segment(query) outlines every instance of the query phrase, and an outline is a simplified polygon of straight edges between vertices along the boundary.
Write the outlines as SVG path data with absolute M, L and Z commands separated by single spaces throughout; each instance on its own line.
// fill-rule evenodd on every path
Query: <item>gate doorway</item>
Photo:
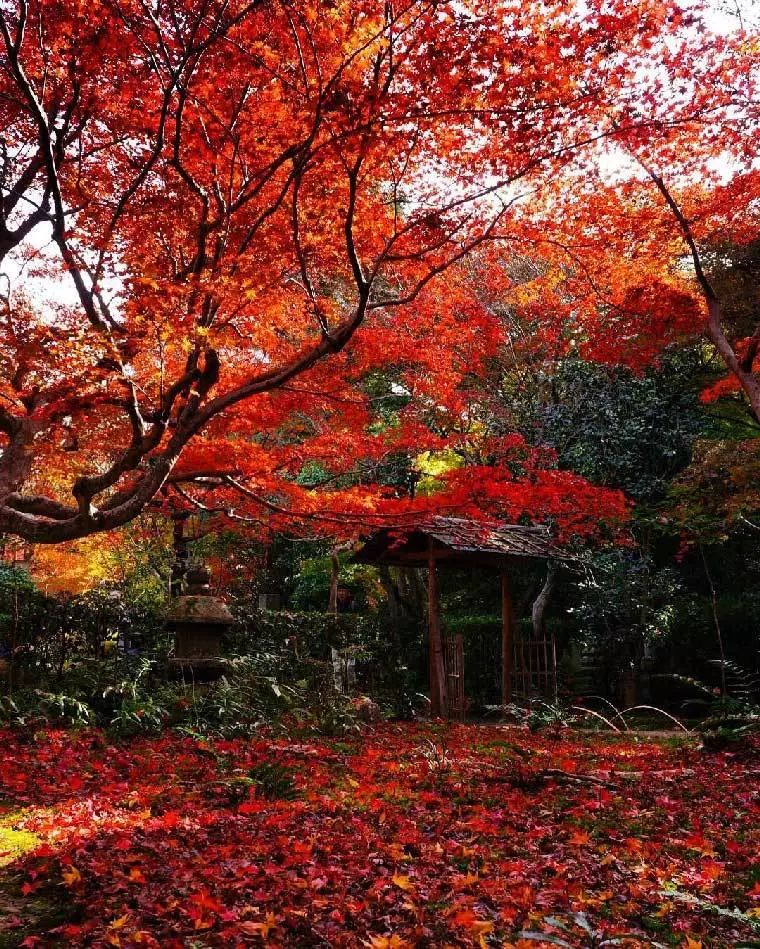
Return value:
M 456 634 L 452 636 L 447 636 L 445 640 L 445 667 L 448 687 L 447 691 L 449 706 L 449 717 L 459 721 L 465 720 L 466 709 L 464 659 L 464 643 L 462 634 Z
M 501 668 L 501 705 L 506 707 L 512 700 L 512 690 L 519 684 L 520 691 L 554 694 L 556 678 L 556 654 L 552 642 L 545 636 L 536 640 L 520 641 L 517 635 L 509 578 L 510 570 L 522 561 L 535 558 L 550 562 L 567 559 L 555 546 L 546 528 L 480 521 L 453 517 L 434 516 L 417 525 L 382 529 L 371 535 L 353 558 L 354 563 L 407 567 L 428 568 L 428 652 L 431 714 L 435 717 L 463 717 L 466 710 L 464 690 L 464 646 L 444 635 L 440 607 L 438 567 L 479 566 L 498 570 L 501 577 L 501 645 L 498 663 Z
M 512 669 L 512 695 L 524 698 L 539 695 L 556 699 L 557 691 L 557 667 L 556 644 L 554 637 L 539 639 L 517 635 L 514 641 Z

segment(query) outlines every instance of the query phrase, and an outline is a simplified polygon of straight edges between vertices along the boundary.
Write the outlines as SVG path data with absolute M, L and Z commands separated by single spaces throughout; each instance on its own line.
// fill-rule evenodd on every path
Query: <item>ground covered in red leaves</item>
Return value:
M 388 725 L 349 739 L 199 741 L 168 734 L 116 745 L 97 732 L 1 733 L 0 830 L 0 914 L 0 946 L 95 945 L 164 947 L 256 946 L 390 947 L 521 946 L 549 945 L 594 946 L 611 936 L 627 934 L 624 945 L 701 946 L 760 946 L 760 767 L 755 749 L 711 755 L 686 742 L 569 733 L 533 735 L 515 727 Z M 25 846 L 2 850 L 2 831 Z

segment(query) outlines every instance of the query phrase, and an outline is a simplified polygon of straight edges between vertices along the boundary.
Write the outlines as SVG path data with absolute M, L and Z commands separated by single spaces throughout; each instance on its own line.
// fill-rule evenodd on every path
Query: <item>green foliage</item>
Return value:
M 33 580 L 27 571 L 11 564 L 0 562 L 0 604 L 2 604 L 3 611 L 1 615 L 4 621 L 7 615 L 9 601 L 14 594 L 23 593 L 28 600 L 36 593 L 41 596 Z
M 0 656 L 4 655 L 13 662 L 13 684 L 19 686 L 26 682 L 44 682 L 59 683 L 70 674 L 96 677 L 101 673 L 95 660 L 112 674 L 108 658 L 119 652 L 119 640 L 126 651 L 149 650 L 155 654 L 166 653 L 169 645 L 162 614 L 163 606 L 139 598 L 130 600 L 118 590 L 101 587 L 76 596 L 48 597 L 37 589 L 27 574 L 21 571 L 0 572 Z
M 501 618 L 493 615 L 458 615 L 446 619 L 446 629 L 453 634 L 462 634 L 465 640 L 478 638 L 482 636 L 492 636 L 501 630 Z
M 702 724 L 702 742 L 704 749 L 712 751 L 723 751 L 729 749 L 738 749 L 745 746 L 750 738 L 760 732 L 760 713 L 710 719 Z
M 37 727 L 48 724 L 81 726 L 92 724 L 94 720 L 93 710 L 77 697 L 60 692 L 56 693 L 38 689 L 17 693 L 13 698 L 8 696 L 0 697 L 0 722 L 14 726 L 32 726 Z
M 237 657 L 229 661 L 229 671 L 216 682 L 203 689 L 196 689 L 191 686 L 175 687 L 171 721 L 179 730 L 195 735 L 218 735 L 226 737 L 247 737 L 263 729 L 274 728 L 291 733 L 341 735 L 359 730 L 358 717 L 348 698 L 335 692 L 332 686 L 332 666 L 326 663 L 310 666 L 307 677 L 285 685 L 272 676 L 262 676 L 257 673 L 257 662 L 249 657 Z
M 578 724 L 579 718 L 576 711 L 560 702 L 551 702 L 535 699 L 525 703 L 511 703 L 503 708 L 503 715 L 508 720 L 527 726 L 531 732 L 536 732 L 546 729 L 564 728 L 573 726 Z
M 426 451 L 422 453 L 415 459 L 414 468 L 418 475 L 417 492 L 421 496 L 434 494 L 440 490 L 443 484 L 443 477 L 450 472 L 462 467 L 465 463 L 463 457 L 452 449 L 445 449 L 437 451 Z
M 369 679 L 373 692 L 396 688 L 398 665 L 389 644 L 390 636 L 388 621 L 380 614 L 273 612 L 261 612 L 239 600 L 231 605 L 238 621 L 228 637 L 227 648 L 230 653 L 247 657 L 256 664 L 260 674 L 275 676 L 278 680 L 293 683 L 303 679 L 309 680 L 313 673 L 323 675 L 323 665 L 331 656 L 331 649 L 349 650 L 356 661 L 361 688 L 363 671 Z
M 259 657 L 240 656 L 227 659 L 227 671 L 215 682 L 205 685 L 167 681 L 165 667 L 150 659 L 128 659 L 111 669 L 111 679 L 101 663 L 87 663 L 77 666 L 63 678 L 60 691 L 51 692 L 40 689 L 21 689 L 12 696 L 0 697 L 0 722 L 18 726 L 49 724 L 98 724 L 119 738 L 156 733 L 169 726 L 191 736 L 248 737 L 266 728 L 309 734 L 341 735 L 359 731 L 359 712 L 348 697 L 336 693 L 332 685 L 332 664 L 313 661 L 305 664 L 303 677 L 286 685 L 272 675 L 262 674 Z
M 289 601 L 293 612 L 325 613 L 328 605 L 328 595 L 330 583 L 331 565 L 329 556 L 308 557 L 300 561 L 297 574 L 293 579 Z M 374 569 L 365 565 L 351 563 L 347 552 L 342 552 L 339 556 L 340 573 L 339 578 L 339 585 L 349 591 L 355 610 L 367 609 L 368 595 L 377 588 L 376 573 Z
M 317 696 L 311 695 L 309 704 L 300 715 L 299 722 L 300 729 L 308 733 L 332 737 L 349 735 L 360 732 L 360 727 L 357 711 L 349 699 L 339 694 L 331 692 Z
M 518 934 L 521 939 L 573 949 L 577 946 L 582 946 L 586 949 L 603 949 L 610 946 L 624 946 L 634 939 L 636 945 L 650 945 L 658 948 L 661 944 L 645 939 L 638 933 L 623 933 L 609 936 L 601 929 L 594 926 L 585 913 L 576 912 L 563 917 L 547 916 L 542 921 L 549 928 L 545 931 L 523 931 Z
M 114 590 L 100 588 L 76 597 L 52 599 L 39 592 L 25 572 L 0 571 L 0 606 L 16 618 L 13 633 L 11 694 L 0 701 L 0 719 L 17 724 L 34 722 L 97 723 L 119 736 L 156 732 L 169 724 L 190 734 L 249 735 L 265 727 L 281 726 L 285 718 L 293 729 L 339 735 L 357 729 L 357 715 L 347 698 L 335 695 L 330 649 L 349 649 L 360 666 L 364 661 L 379 686 L 386 675 L 384 628 L 376 616 L 262 613 L 257 610 L 254 595 L 230 599 L 237 621 L 224 647 L 228 655 L 226 673 L 217 681 L 205 686 L 167 680 L 170 637 L 163 623 L 163 602 L 153 603 L 147 594 L 133 603 Z
M 619 689 L 622 676 L 640 669 L 644 656 L 670 638 L 678 618 L 672 606 L 681 591 L 681 579 L 672 567 L 659 567 L 652 557 L 647 556 L 639 549 L 614 548 L 586 553 L 578 563 L 573 600 L 567 607 L 567 614 L 574 627 L 574 638 L 593 659 L 598 671 L 594 691 L 609 695 Z
M 620 488 L 636 500 L 651 501 L 664 497 L 672 477 L 689 463 L 692 443 L 705 428 L 704 412 L 698 401 L 699 382 L 704 373 L 703 357 L 699 349 L 668 353 L 659 367 L 643 374 L 637 374 L 620 366 L 608 367 L 571 358 L 559 364 L 552 374 L 532 388 L 523 387 L 513 407 L 521 431 L 534 443 L 552 447 L 558 454 L 559 466 L 575 471 L 597 484 Z
M 278 762 L 263 761 L 249 769 L 248 776 L 256 790 L 256 794 L 268 800 L 292 800 L 296 798 L 298 793 L 295 782 L 293 769 Z
M 165 724 L 169 716 L 168 710 L 155 699 L 146 686 L 155 670 L 156 663 L 149 659 L 139 659 L 131 677 L 106 687 L 102 694 L 104 700 L 113 699 L 115 706 L 113 715 L 108 723 L 109 729 L 118 735 L 125 737 L 133 734 L 159 732 Z
M 169 717 L 169 711 L 149 696 L 137 696 L 133 698 L 124 698 L 108 724 L 111 731 L 117 735 L 124 737 L 140 733 L 159 733 Z
M 692 693 L 697 693 L 703 697 L 706 715 L 697 728 L 701 735 L 703 745 L 706 749 L 719 751 L 728 748 L 737 748 L 745 744 L 750 737 L 760 733 L 760 709 L 759 678 L 733 661 L 721 659 L 710 662 L 719 671 L 722 667 L 721 682 L 725 682 L 726 692 L 717 686 L 712 686 L 693 677 L 674 674 L 662 676 L 686 686 Z
M 48 600 L 36 586 L 26 571 L 0 562 L 0 657 L 11 657 L 32 638 L 43 622 Z
M 165 687 L 163 693 L 170 708 L 170 720 L 174 726 L 190 734 L 198 735 L 249 736 L 264 727 L 279 721 L 284 714 L 289 714 L 294 707 L 297 691 L 292 686 L 279 684 L 275 676 L 262 673 L 260 660 L 256 657 L 241 656 L 228 658 L 226 672 L 217 681 L 199 688 L 188 682 Z
M 688 905 L 697 907 L 706 912 L 738 921 L 756 934 L 760 935 L 760 922 L 753 912 L 743 912 L 737 908 L 723 906 L 695 894 L 681 891 L 671 885 L 662 891 L 662 896 L 669 899 L 673 899 Z M 743 941 L 739 949 L 750 949 L 759 945 L 757 941 Z

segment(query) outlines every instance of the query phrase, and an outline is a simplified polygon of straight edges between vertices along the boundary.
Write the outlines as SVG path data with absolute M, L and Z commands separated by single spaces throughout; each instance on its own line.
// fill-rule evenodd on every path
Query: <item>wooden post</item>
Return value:
M 511 702 L 512 692 L 512 662 L 514 621 L 512 600 L 508 574 L 506 570 L 501 571 L 502 618 L 502 705 L 506 706 Z
M 428 636 L 431 715 L 435 717 L 443 717 L 448 716 L 447 688 L 441 625 L 439 592 L 435 562 L 434 542 L 431 538 L 429 543 L 428 560 Z
M 551 640 L 552 668 L 553 696 L 555 703 L 558 701 L 558 687 L 557 664 L 556 639 L 553 631 L 552 633 Z

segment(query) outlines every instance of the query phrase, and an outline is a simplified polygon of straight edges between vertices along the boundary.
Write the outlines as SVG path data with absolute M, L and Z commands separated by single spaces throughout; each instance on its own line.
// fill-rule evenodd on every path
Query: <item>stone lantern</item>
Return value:
M 220 656 L 222 637 L 234 622 L 233 617 L 222 599 L 211 594 L 209 585 L 210 573 L 206 566 L 196 565 L 187 569 L 183 592 L 173 600 L 166 621 L 167 628 L 174 633 L 175 641 L 174 655 L 170 660 L 170 666 L 173 671 L 195 681 L 213 681 L 225 671 L 226 664 Z

